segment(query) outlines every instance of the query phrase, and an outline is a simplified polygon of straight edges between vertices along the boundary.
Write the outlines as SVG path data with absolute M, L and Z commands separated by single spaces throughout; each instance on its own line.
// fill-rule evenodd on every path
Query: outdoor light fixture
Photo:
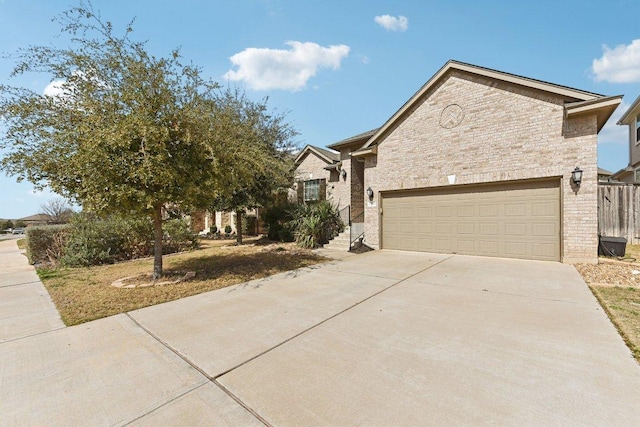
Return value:
M 366 193 L 369 199 L 372 200 L 373 200 L 373 196 L 374 194 L 372 189 L 370 188 L 372 187 L 368 187 L 366 191 Z
M 342 169 L 341 171 L 341 175 L 343 179 L 346 179 L 347 175 L 347 173 L 345 169 Z
M 581 183 L 583 171 L 578 167 L 576 167 L 572 172 L 571 178 L 574 183 L 579 187 Z

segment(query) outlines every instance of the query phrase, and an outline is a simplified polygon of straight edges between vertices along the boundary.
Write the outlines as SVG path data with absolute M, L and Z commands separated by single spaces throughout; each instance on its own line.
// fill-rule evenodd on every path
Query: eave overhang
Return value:
M 597 114 L 597 131 L 599 132 L 620 104 L 623 96 L 619 95 L 620 96 L 603 97 L 596 99 L 565 104 L 565 109 L 567 117 L 576 117 L 582 115 L 593 114 Z
M 353 157 L 364 157 L 373 156 L 377 155 L 377 153 L 378 145 L 370 147 L 360 149 L 351 153 L 352 158 Z
M 341 162 L 340 162 L 325 166 L 324 169 L 327 170 L 331 171 L 334 170 L 340 171 L 342 166 Z

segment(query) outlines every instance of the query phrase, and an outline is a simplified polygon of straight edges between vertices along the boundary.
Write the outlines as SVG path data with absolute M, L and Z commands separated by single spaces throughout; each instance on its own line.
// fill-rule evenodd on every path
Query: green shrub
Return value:
M 294 233 L 292 231 L 288 226 L 284 226 L 278 233 L 278 237 L 280 241 L 285 242 L 293 242 L 295 239 Z
M 163 223 L 164 240 L 163 243 L 163 253 L 172 253 L 196 248 L 198 245 L 198 239 L 197 235 L 193 233 L 187 221 L 180 219 L 172 219 Z
M 69 225 L 69 235 L 64 252 L 60 260 L 64 265 L 73 266 L 85 266 L 103 264 L 149 256 L 153 254 L 153 229 L 151 221 L 147 218 L 111 216 L 102 220 L 86 214 L 78 214 L 72 219 Z M 171 253 L 196 247 L 198 243 L 197 237 L 191 231 L 186 221 L 181 219 L 173 219 L 163 222 L 163 253 Z
M 231 234 L 232 230 L 232 227 L 230 225 L 226 225 L 224 229 L 226 235 L 227 234 Z
M 327 201 L 321 201 L 313 204 L 301 204 L 296 207 L 293 213 L 293 218 L 289 223 L 289 227 L 294 230 L 296 241 L 300 246 L 307 248 L 315 248 L 322 244 L 326 243 L 345 228 L 340 219 L 338 210 Z
M 252 235 L 250 236 L 256 235 L 257 231 L 257 217 L 254 215 L 248 215 L 245 217 L 243 217 L 242 228 L 242 233 L 245 235 Z
M 210 232 L 211 234 L 215 234 L 217 231 L 217 226 L 215 225 L 210 227 Z
M 297 205 L 286 202 L 282 202 L 268 206 L 262 210 L 262 218 L 267 231 L 267 236 L 270 240 L 279 241 L 280 239 L 280 233 L 284 228 L 285 224 L 292 220 L 292 213 Z
M 26 229 L 26 238 L 27 256 L 31 264 L 36 264 L 49 262 L 56 265 L 64 253 L 69 233 L 69 228 L 65 225 L 51 225 L 49 226 L 31 226 Z
M 142 232 L 142 236 L 124 236 L 130 233 L 141 230 L 127 223 L 127 219 L 112 217 L 105 219 L 98 219 L 86 214 L 81 214 L 73 217 L 70 223 L 70 234 L 64 255 L 61 260 L 64 265 L 71 266 L 85 266 L 112 263 L 118 260 L 131 259 L 126 247 L 127 240 L 137 242 L 149 237 L 151 233 L 151 224 L 148 222 L 148 228 Z

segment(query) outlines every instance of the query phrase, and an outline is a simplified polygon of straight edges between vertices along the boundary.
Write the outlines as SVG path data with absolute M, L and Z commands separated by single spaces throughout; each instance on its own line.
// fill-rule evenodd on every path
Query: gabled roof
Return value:
M 300 163 L 305 155 L 311 152 L 315 154 L 328 164 L 339 162 L 340 157 L 339 153 L 314 146 L 310 145 L 306 145 L 300 152 L 297 156 L 295 160 L 296 165 Z
M 633 121 L 638 114 L 640 114 L 640 95 L 638 97 L 622 116 L 617 123 L 618 125 L 629 124 L 633 124 Z
M 51 217 L 49 215 L 41 213 L 40 213 L 22 218 L 18 219 L 20 220 L 25 221 L 51 221 Z
M 593 101 L 593 104 L 577 105 L 572 106 L 578 111 L 574 114 L 581 114 L 604 108 L 605 110 L 602 114 L 598 114 L 598 130 L 602 127 L 620 101 L 622 97 L 606 97 L 602 95 L 525 77 L 461 62 L 450 60 L 433 76 L 381 127 L 371 136 L 362 149 L 376 145 L 387 132 L 391 128 L 400 120 L 411 112 L 413 108 L 423 97 L 431 89 L 445 76 L 454 70 L 466 72 L 487 77 L 492 79 L 506 82 L 554 94 L 566 100 L 570 104 L 586 101 Z M 615 104 L 612 111 L 607 114 L 608 110 Z M 606 100 L 605 105 L 601 105 L 602 100 Z
M 626 167 L 621 169 L 613 173 L 611 176 L 612 179 L 619 179 L 623 177 L 628 175 L 634 171 L 633 167 L 629 166 Z
M 366 132 L 361 133 L 357 135 L 347 138 L 332 144 L 327 145 L 327 148 L 338 149 L 344 146 L 359 142 L 363 143 L 367 140 L 377 132 L 379 128 L 375 128 Z
M 597 170 L 597 174 L 600 175 L 609 176 L 613 175 L 613 173 L 605 169 L 598 167 Z

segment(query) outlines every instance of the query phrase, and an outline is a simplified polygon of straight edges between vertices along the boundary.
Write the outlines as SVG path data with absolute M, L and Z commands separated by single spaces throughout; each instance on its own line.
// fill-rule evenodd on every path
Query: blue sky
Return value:
M 118 28 L 122 28 L 135 16 L 134 38 L 148 41 L 148 49 L 156 55 L 169 55 L 172 49 L 180 46 L 183 57 L 202 67 L 204 75 L 224 84 L 239 85 L 255 100 L 268 96 L 270 107 L 288 114 L 288 119 L 299 132 L 298 144 L 326 145 L 381 125 L 450 58 L 456 60 L 607 95 L 624 95 L 624 103 L 600 134 L 599 141 L 599 166 L 614 171 L 626 166 L 628 162 L 625 128 L 614 125 L 622 111 L 640 95 L 640 1 L 611 1 L 544 1 L 530 2 L 495 1 L 267 0 L 243 1 L 189 0 L 93 0 L 94 7 Z M 59 42 L 59 25 L 50 20 L 74 3 L 70 0 L 0 0 L 0 52 L 12 52 L 21 47 Z M 56 196 L 46 191 L 34 193 L 31 185 L 0 174 L 0 218 L 18 218 L 39 212 L 41 204 Z M 51 82 L 47 75 L 31 75 L 10 79 L 11 62 L 3 59 L 0 63 L 1 81 L 43 92 Z

